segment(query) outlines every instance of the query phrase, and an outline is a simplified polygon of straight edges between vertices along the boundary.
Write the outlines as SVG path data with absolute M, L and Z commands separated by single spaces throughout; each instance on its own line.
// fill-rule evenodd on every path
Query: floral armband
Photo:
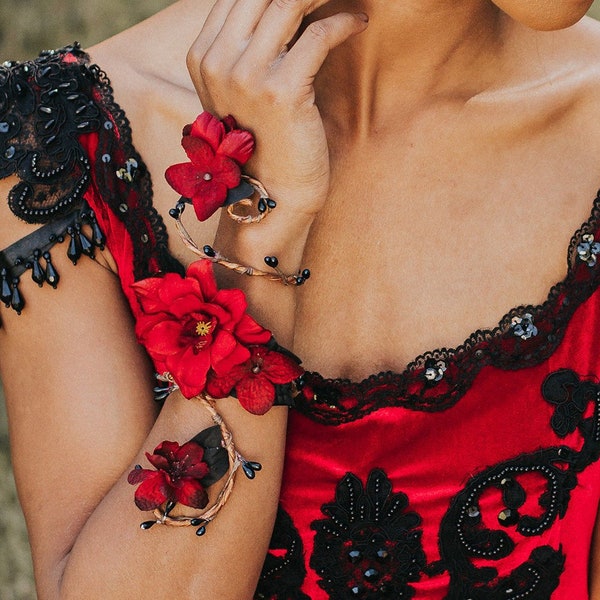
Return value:
M 262 468 L 260 463 L 246 460 L 236 450 L 232 436 L 211 403 L 204 401 L 216 424 L 202 431 L 183 445 L 165 440 L 157 446 L 152 454 L 146 452 L 146 458 L 155 470 L 145 469 L 139 464 L 128 474 L 128 483 L 138 486 L 135 495 L 135 504 L 141 511 L 152 511 L 155 518 L 141 523 L 141 529 L 148 530 L 156 524 L 161 524 L 179 527 L 188 526 L 196 527 L 196 535 L 201 536 L 206 532 L 206 526 L 212 521 L 228 499 L 233 487 L 236 472 L 240 466 L 248 478 L 253 480 L 256 472 Z M 227 474 L 226 479 L 213 504 L 209 506 L 207 488 L 222 479 Z M 178 504 L 195 509 L 204 509 L 201 513 L 192 516 L 178 515 L 172 517 L 171 513 Z
M 201 536 L 229 497 L 239 467 L 251 480 L 261 468 L 260 463 L 247 460 L 236 450 L 232 435 L 215 407 L 216 399 L 234 396 L 245 410 L 256 415 L 263 415 L 275 404 L 291 405 L 303 372 L 298 358 L 277 344 L 270 332 L 248 315 L 245 295 L 240 289 L 218 289 L 212 265 L 227 262 L 208 245 L 201 252 L 182 225 L 181 216 L 186 203 L 193 204 L 198 219 L 205 220 L 219 207 L 239 203 L 249 207 L 253 200 L 243 201 L 246 195 L 257 190 L 260 196 L 257 206 L 259 217 L 240 216 L 232 210 L 227 212 L 239 223 L 257 223 L 276 206 L 258 181 L 242 176 L 239 168 L 251 155 L 255 143 L 250 133 L 237 129 L 232 118 L 221 121 L 204 112 L 194 123 L 184 129 L 183 146 L 192 162 L 172 166 L 166 171 L 167 180 L 178 191 L 189 196 L 181 198 L 172 213 L 184 243 L 203 259 L 190 264 L 184 277 L 172 272 L 138 281 L 132 285 L 141 310 L 136 323 L 136 335 L 154 362 L 160 384 L 155 390 L 157 399 L 164 400 L 177 389 L 185 398 L 199 402 L 210 412 L 215 425 L 182 445 L 165 440 L 145 456 L 155 471 L 138 465 L 129 473 L 128 483 L 138 485 L 134 500 L 141 511 L 153 511 L 155 519 L 142 522 L 141 527 L 148 530 L 156 524 L 197 527 L 197 534 Z M 275 278 L 286 284 L 300 285 L 310 275 L 307 269 L 289 277 L 278 270 L 276 257 L 268 256 L 264 262 L 276 271 Z M 227 475 L 214 503 L 209 508 L 206 488 Z M 194 516 L 172 515 L 177 504 L 204 511 Z M 226 264 L 235 270 L 248 268 Z

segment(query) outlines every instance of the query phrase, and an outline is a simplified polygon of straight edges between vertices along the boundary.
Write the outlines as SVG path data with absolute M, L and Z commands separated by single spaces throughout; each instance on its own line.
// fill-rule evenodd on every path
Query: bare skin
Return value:
M 600 30 L 588 20 L 564 30 L 540 33 L 508 17 L 498 6 L 531 27 L 548 30 L 576 23 L 590 2 L 526 3 L 515 0 L 421 0 L 247 1 L 220 0 L 213 2 L 182 0 L 153 18 L 91 50 L 92 56 L 111 75 L 116 97 L 132 121 L 135 143 L 154 175 L 156 207 L 164 216 L 177 198 L 160 177 L 167 165 L 181 161 L 178 130 L 204 106 L 221 115 L 232 113 L 256 134 L 259 151 L 249 170 L 259 176 L 280 205 L 257 235 L 222 225 L 215 246 L 244 262 L 259 264 L 265 254 L 277 254 L 288 271 L 306 265 L 314 272 L 309 286 L 292 291 L 221 275 L 225 283 L 246 288 L 254 315 L 303 358 L 305 366 L 328 376 L 358 378 L 386 369 L 401 370 L 417 355 L 432 348 L 458 346 L 474 329 L 493 327 L 512 306 L 544 302 L 550 287 L 566 275 L 566 249 L 573 233 L 588 216 L 600 179 L 597 163 L 600 147 L 600 126 L 596 117 L 600 75 Z M 285 416 L 281 410 L 261 421 L 242 416 L 233 403 L 224 406 L 244 450 L 266 463 L 266 477 L 239 490 L 202 544 L 171 532 L 137 536 L 140 517 L 121 474 L 160 438 L 185 440 L 207 424 L 205 415 L 175 397 L 157 421 L 149 397 L 147 366 L 133 340 L 131 326 L 110 271 L 89 263 L 71 271 L 57 292 L 29 292 L 36 300 L 20 320 L 5 312 L 0 364 L 7 391 L 17 477 L 30 529 L 41 598 L 125 598 L 149 589 L 152 598 L 178 594 L 218 599 L 251 597 L 261 560 L 259 549 L 267 544 L 280 475 Z M 71 339 L 73 321 L 90 340 L 103 331 L 102 357 L 82 356 L 75 339 L 70 355 L 62 341 Z M 214 239 L 218 222 L 189 224 L 194 238 L 203 244 Z M 279 57 L 306 13 L 317 26 Z M 242 518 L 258 504 L 267 508 L 248 533 L 240 533 Z M 3 247 L 27 232 L 27 226 L 19 224 L 0 235 Z M 191 261 L 171 231 L 171 249 L 185 262 Z M 39 331 L 47 331 L 49 309 L 57 328 L 41 342 Z M 591 578 L 590 597 L 600 599 L 600 577 Z M 182 61 L 190 46 L 190 80 Z M 83 311 L 76 298 L 95 298 Z M 70 301 L 69 324 L 60 322 Z M 126 366 L 111 357 L 132 357 Z M 50 451 L 48 463 L 33 459 Z M 90 575 L 90 557 L 97 567 Z

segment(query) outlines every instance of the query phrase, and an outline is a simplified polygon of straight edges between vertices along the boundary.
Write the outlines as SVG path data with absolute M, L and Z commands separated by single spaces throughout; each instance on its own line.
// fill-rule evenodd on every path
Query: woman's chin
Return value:
M 562 29 L 574 25 L 584 16 L 592 4 L 594 0 L 492 0 L 494 4 L 515 20 L 526 26 L 539 31 L 549 31 Z

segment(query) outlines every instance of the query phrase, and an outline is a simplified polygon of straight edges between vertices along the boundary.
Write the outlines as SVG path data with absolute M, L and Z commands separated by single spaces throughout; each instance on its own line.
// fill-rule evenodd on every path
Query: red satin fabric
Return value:
M 558 369 L 569 368 L 586 378 L 600 380 L 600 319 L 600 292 L 596 292 L 589 300 L 579 307 L 572 318 L 563 341 L 551 357 L 538 366 L 514 371 L 485 367 L 478 375 L 469 391 L 452 407 L 441 412 L 425 413 L 402 408 L 384 408 L 356 421 L 336 426 L 324 425 L 291 411 L 286 463 L 281 502 L 299 531 L 304 545 L 308 573 L 302 590 L 313 600 L 329 598 L 317 583 L 318 577 L 308 565 L 315 534 L 310 525 L 316 519 L 322 519 L 321 506 L 334 500 L 336 485 L 347 472 L 355 473 L 364 483 L 373 467 L 381 467 L 391 480 L 394 490 L 407 494 L 410 508 L 422 516 L 423 548 L 429 563 L 440 559 L 438 540 L 440 523 L 453 497 L 461 491 L 469 477 L 492 465 L 541 448 L 564 445 L 580 450 L 584 441 L 578 430 L 564 438 L 558 437 L 549 424 L 554 407 L 541 397 L 540 389 L 545 378 Z M 551 596 L 553 600 L 576 600 L 588 598 L 587 589 L 589 552 L 600 494 L 600 464 L 596 461 L 579 474 L 577 487 L 572 491 L 567 513 L 541 536 L 525 537 L 517 533 L 514 526 L 506 529 L 516 543 L 515 552 L 501 561 L 488 561 L 504 576 L 526 561 L 534 548 L 545 545 L 563 549 L 566 560 L 559 587 Z M 415 598 L 442 599 L 447 593 L 448 573 L 423 578 L 411 585 L 416 591 Z M 524 478 L 528 499 L 520 512 L 539 516 L 541 510 L 537 500 L 544 490 L 544 481 L 533 473 Z M 504 508 L 500 492 L 486 494 L 481 510 L 485 522 L 493 529 L 499 529 L 496 515 Z M 479 567 L 486 561 L 477 561 Z

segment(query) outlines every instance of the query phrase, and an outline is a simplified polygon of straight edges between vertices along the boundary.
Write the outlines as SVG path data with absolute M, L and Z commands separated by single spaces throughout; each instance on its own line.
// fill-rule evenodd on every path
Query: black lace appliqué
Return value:
M 28 255 L 8 260 L 8 255 L 3 257 L 3 301 L 20 310 L 22 303 L 17 285 L 21 266 L 29 263 L 33 278 L 40 274 L 41 258 L 51 245 L 71 236 L 69 257 L 94 252 L 89 246 L 103 247 L 81 234 L 80 212 L 85 194 L 91 185 L 95 184 L 107 206 L 123 223 L 132 241 L 135 279 L 141 279 L 162 271 L 182 271 L 181 267 L 168 254 L 166 227 L 152 205 L 152 182 L 144 163 L 133 147 L 129 122 L 114 100 L 110 82 L 98 66 L 89 63 L 87 55 L 75 44 L 56 51 L 43 52 L 35 61 L 6 63 L 0 67 L 0 178 L 16 175 L 20 181 L 9 192 L 9 206 L 17 217 L 29 223 L 45 224 L 43 246 L 37 247 Z M 87 134 L 97 134 L 96 154 L 91 158 L 82 142 Z M 50 225 L 54 222 L 61 224 L 62 230 L 56 231 Z M 12 301 L 6 302 L 10 290 Z M 94 222 L 92 214 L 87 223 Z
M 290 517 L 283 509 L 279 507 L 273 534 L 254 598 L 258 600 L 310 600 L 310 598 L 300 590 L 306 575 L 306 569 L 304 565 L 304 550 L 301 538 Z
M 409 364 L 402 373 L 383 372 L 359 382 L 342 379 L 327 379 L 316 373 L 307 373 L 303 376 L 304 388 L 296 401 L 296 408 L 311 419 L 324 424 L 336 425 L 357 420 L 383 407 L 398 406 L 411 410 L 434 412 L 449 409 L 469 390 L 475 378 L 483 367 L 491 365 L 505 370 L 516 370 L 538 365 L 552 355 L 562 340 L 568 324 L 575 310 L 593 294 L 600 284 L 600 261 L 591 260 L 594 239 L 600 239 L 600 191 L 595 200 L 590 218 L 573 236 L 568 251 L 568 271 L 565 279 L 551 289 L 545 302 L 537 306 L 520 306 L 507 313 L 496 328 L 476 331 L 461 345 L 454 349 L 442 348 L 422 355 Z
M 508 577 L 498 578 L 498 571 L 493 567 L 477 567 L 473 561 L 479 559 L 498 561 L 510 555 L 516 546 L 509 531 L 528 537 L 541 535 L 566 514 L 572 491 L 577 484 L 577 475 L 600 457 L 600 384 L 583 380 L 570 369 L 562 369 L 549 375 L 541 386 L 544 399 L 555 406 L 550 425 L 560 438 L 578 429 L 583 439 L 583 445 L 579 451 L 566 446 L 553 447 L 522 455 L 490 468 L 471 478 L 464 489 L 454 499 L 442 522 L 440 532 L 440 553 L 442 560 L 436 567 L 450 572 L 451 581 L 448 599 L 500 599 L 515 600 L 521 598 L 547 600 L 558 585 L 564 562 L 562 550 L 544 546 L 533 551 L 528 561 L 516 569 Z M 500 492 L 504 506 L 496 516 L 499 529 L 489 529 L 484 524 L 480 499 L 484 493 L 494 488 Z M 528 495 L 523 477 L 534 474 L 545 482 L 544 490 L 537 501 L 542 513 L 534 516 L 520 513 Z M 584 416 L 591 402 L 594 414 Z
M 421 543 L 420 516 L 408 510 L 408 498 L 403 492 L 394 493 L 390 481 L 382 470 L 376 469 L 371 472 L 365 486 L 353 473 L 348 473 L 337 486 L 335 501 L 322 507 L 326 519 L 315 521 L 312 526 L 316 531 L 314 552 L 310 564 L 320 577 L 319 585 L 335 600 L 355 598 L 374 600 L 389 596 L 395 598 L 412 598 L 415 590 L 409 583 L 419 580 L 425 564 L 425 557 Z

